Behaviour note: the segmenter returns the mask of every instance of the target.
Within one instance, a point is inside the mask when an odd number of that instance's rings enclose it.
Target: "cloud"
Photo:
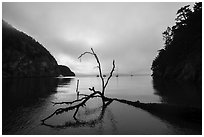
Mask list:
[[[95,61],[93,64],[93,60],[83,60],[85,59],[80,60],[75,58],[73,58],[70,56],[66,54],[61,54],[63,53],[59,54],[56,57],[58,64],[69,64],[69,68],[72,70],[75,70],[75,73],[80,74],[89,74],[93,73],[96,74],[98,73],[98,69],[96,67],[97,65]]]
[[[157,50],[163,46],[162,33],[166,28],[168,26],[174,25],[174,20],[177,10],[182,6],[189,4],[190,3],[161,3],[157,2],[153,3],[79,3],[6,3],[4,2],[2,6],[2,14],[4,19],[17,28],[32,36],[46,47],[57,60],[59,64],[63,64],[69,66],[74,72],[87,74],[90,73],[95,73],[98,71],[92,68],[96,65],[95,59],[93,57],[89,56],[84,57],[81,63],[76,59],[82,52],[89,51],[92,46],[100,58],[103,65],[103,69],[105,73],[108,73],[111,68],[113,59],[116,59],[116,64],[120,73],[150,73],[151,63],[157,53]]]

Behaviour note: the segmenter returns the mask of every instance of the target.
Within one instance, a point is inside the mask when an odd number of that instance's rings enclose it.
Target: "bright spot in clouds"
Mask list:
[[[90,48],[94,48],[98,46],[102,41],[100,37],[93,33],[88,33],[78,32],[76,35],[75,33],[68,35],[64,35],[67,36],[63,39],[65,39],[69,42],[76,42],[80,41],[80,42],[84,43],[84,46],[88,46]]]

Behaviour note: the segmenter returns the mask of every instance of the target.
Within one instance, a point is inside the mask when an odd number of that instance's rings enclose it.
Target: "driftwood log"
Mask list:
[[[79,90],[78,92],[79,80],[77,80],[77,89],[76,87],[77,98],[76,100],[67,102],[53,102],[52,101],[53,105],[57,105],[66,104],[67,106],[68,107],[60,108],[56,109],[54,112],[45,118],[41,120],[43,125],[49,126],[52,127],[57,127],[53,125],[46,124],[45,121],[49,119],[55,115],[61,114],[68,111],[75,110],[73,117],[76,121],[75,125],[74,123],[65,125],[66,126],[85,124],[90,125],[88,124],[93,124],[98,121],[102,119],[105,111],[105,108],[109,105],[114,101],[118,101],[118,102],[127,104],[147,111],[154,115],[158,116],[158,117],[166,119],[174,117],[175,118],[181,118],[186,120],[190,120],[194,122],[201,122],[202,116],[202,110],[198,108],[183,106],[174,105],[162,103],[142,103],[139,101],[135,101],[135,102],[122,99],[114,98],[110,98],[105,96],[105,90],[112,76],[115,69],[115,61],[113,60],[112,64],[112,68],[108,77],[106,80],[103,76],[101,64],[97,55],[91,47],[91,52],[85,52],[81,54],[78,58],[81,59],[84,55],[88,54],[94,56],[98,65],[97,67],[99,70],[99,74],[101,81],[102,88],[101,91],[97,91],[94,87],[88,89],[92,92],[89,95],[85,94],[80,94]],[[101,98],[102,103],[101,110],[101,114],[97,120],[93,120],[88,122],[78,120],[76,116],[78,111],[80,108],[85,106],[87,101],[92,98]]]

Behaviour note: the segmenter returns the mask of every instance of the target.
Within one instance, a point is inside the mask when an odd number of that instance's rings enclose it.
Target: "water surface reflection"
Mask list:
[[[163,117],[159,115],[147,112],[138,108],[117,102],[113,102],[102,107],[101,99],[92,99],[87,102],[86,106],[80,109],[77,115],[78,120],[73,119],[73,115],[74,111],[67,112],[53,117],[47,121],[46,125],[41,125],[40,120],[51,114],[59,107],[66,107],[66,105],[55,106],[50,102],[67,101],[72,101],[76,99],[76,83],[77,79],[80,79],[79,91],[86,94],[90,94],[88,88],[93,86],[98,90],[100,90],[100,79],[95,77],[80,77],[78,78],[37,78],[31,79],[27,78],[23,79],[3,79],[3,134],[83,134],[158,134],[201,134],[201,124],[190,123],[177,119],[170,119],[167,117]],[[176,94],[180,89],[175,90],[176,86],[162,86],[158,89],[158,84],[152,82],[150,76],[141,76],[139,77],[126,77],[112,78],[107,88],[106,95],[109,97],[116,97],[134,101],[139,100],[142,102],[153,102],[157,103],[162,101],[172,103],[173,101],[174,95],[178,96],[178,94],[171,95],[159,94],[164,90],[174,90]],[[180,103],[177,100],[176,103]]]
[[[192,83],[172,81],[172,80],[157,79],[153,79],[153,87],[155,90],[155,94],[160,96],[162,97],[161,100],[163,102],[174,104],[185,105],[190,106],[202,108],[202,88],[199,87]]]
[[[3,79],[2,82],[3,83],[2,90],[2,108],[3,112],[2,115],[3,129],[3,133],[12,133],[16,131],[20,128],[26,127],[27,124],[31,122],[32,118],[34,120],[33,116],[37,116],[39,113],[43,108],[47,102],[50,95],[56,93],[56,88],[61,85],[69,84],[70,83],[72,79],[70,78],[63,79],[53,78],[20,78],[12,79]]]

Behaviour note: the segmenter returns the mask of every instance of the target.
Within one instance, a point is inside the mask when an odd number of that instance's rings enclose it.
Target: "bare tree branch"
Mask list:
[[[101,92],[97,91],[95,91],[95,92],[86,97],[84,97],[84,100],[80,103],[76,105],[63,108],[58,108],[57,110],[47,117],[41,120],[43,123],[48,119],[55,115],[61,114],[61,113],[69,111],[74,109],[79,109],[79,107],[83,107],[87,101],[91,98],[94,98],[96,94],[98,94],[102,97],[103,96]],[[74,114],[74,118],[77,118],[75,117],[77,112],[79,111],[77,110],[76,110]],[[76,100],[72,102],[78,102]]]
[[[115,60],[113,60],[113,66],[109,76],[104,87],[104,89],[105,89],[110,79],[111,78],[115,68]]]
[[[86,97],[90,95],[83,94],[79,94],[79,96],[85,96]],[[102,97],[99,95],[95,95],[97,96],[93,96],[96,97]]]
[[[53,102],[52,101],[53,105],[64,104],[70,105],[74,103],[79,102],[87,98],[85,97],[83,97],[83,98],[69,102]]]
[[[105,82],[103,77],[101,65],[98,57],[92,48],[91,49],[92,52],[85,52],[78,57],[79,59],[86,54],[90,54],[94,56],[98,64],[99,72],[102,84],[101,83],[102,89],[102,91],[96,91],[94,87],[88,89],[93,92],[93,93],[89,95],[83,94],[79,94],[78,88],[79,84],[79,80],[77,80],[77,88],[76,86],[77,99],[73,101],[69,102],[51,102],[55,105],[59,104],[63,104],[72,105],[74,103],[78,103],[78,104],[71,106],[70,106],[63,108],[59,108],[54,112],[50,115],[42,120],[41,120],[43,123],[48,119],[55,115],[61,114],[61,113],[76,109],[75,113],[74,113],[73,117],[76,121],[77,118],[76,117],[78,111],[80,107],[83,107],[90,98],[99,97],[102,99],[103,106],[104,106],[108,103],[104,103],[108,101],[110,104],[113,100],[113,99],[105,97],[104,95],[105,89],[109,81],[112,76],[113,72],[115,68],[115,62],[113,59],[113,66],[109,76],[106,82],[107,83],[103,83]],[[80,99],[79,100],[79,96],[85,96]]]
[[[79,59],[86,54],[90,54],[93,55],[93,53],[89,52],[85,52],[81,54],[78,58]]]
[[[169,113],[174,114],[172,115],[180,116],[180,113],[170,113],[173,112],[179,112],[182,108],[182,113],[186,111],[187,109],[186,107],[182,106],[178,107],[177,105],[176,107],[168,104],[158,103],[160,104],[154,103],[140,103],[139,101],[135,101],[135,102],[122,99],[114,98],[109,98],[104,95],[105,90],[109,82],[109,81],[113,74],[115,67],[115,62],[113,59],[113,64],[112,69],[107,79],[105,85],[104,82],[105,82],[102,73],[101,65],[99,59],[92,48],[91,49],[92,52],[85,52],[78,57],[80,58],[86,54],[90,54],[94,56],[98,64],[99,72],[102,83],[102,92],[98,91],[96,91],[94,87],[88,89],[93,92],[89,95],[85,94],[79,94],[78,90],[79,82],[78,80],[77,83],[77,87],[76,91],[77,95],[77,99],[73,101],[69,102],[52,102],[54,105],[59,104],[65,104],[70,105],[70,106],[63,108],[59,108],[56,110],[51,114],[45,118],[41,120],[43,125],[46,125],[54,128],[58,126],[55,126],[46,124],[45,121],[54,116],[68,111],[75,110],[73,117],[76,120],[75,123],[67,124],[65,126],[61,126],[59,127],[64,127],[74,125],[91,125],[95,124],[103,118],[105,111],[106,107],[111,103],[114,101],[119,101],[117,102],[123,103],[146,110],[158,115],[158,110],[163,110],[160,112],[164,114],[162,115],[168,115],[169,117]],[[80,108],[81,107],[85,106],[87,101],[92,98],[96,98],[94,97],[100,97],[102,100],[103,105],[101,106],[102,108],[100,116],[96,119],[91,121],[81,121],[76,118],[77,114]],[[187,115],[190,112],[195,112],[196,110],[196,116],[203,118],[202,117],[202,110],[198,110],[194,108],[190,108],[190,111],[187,111]],[[98,108],[90,110],[87,114],[89,115],[94,113],[99,110],[101,109],[99,108]],[[79,100],[79,96],[84,96],[80,99]],[[75,105],[71,104],[75,103]]]
[[[93,54],[98,64],[99,71],[99,75],[101,79],[102,85],[102,93],[104,96],[104,78],[103,78],[101,65],[97,55],[95,53],[92,47],[91,49]]]
[[[83,121],[76,118],[74,119],[77,121],[73,122],[67,122],[63,125],[52,125],[44,123],[41,124],[52,128],[59,129],[63,129],[67,127],[75,127],[84,126],[88,126],[92,127],[92,126],[97,124],[101,122],[101,121],[104,116],[105,111],[107,107],[111,102],[112,101],[108,102],[105,104],[105,105],[98,108],[96,108],[90,111],[88,115],[94,113],[94,111],[102,110],[101,111],[100,116],[95,119],[87,121]]]
[[[77,84],[76,93],[80,92],[78,90],[79,83],[79,79],[77,80]]]
[[[73,116],[73,117],[76,121],[76,115],[78,111],[80,106],[78,106]]]

